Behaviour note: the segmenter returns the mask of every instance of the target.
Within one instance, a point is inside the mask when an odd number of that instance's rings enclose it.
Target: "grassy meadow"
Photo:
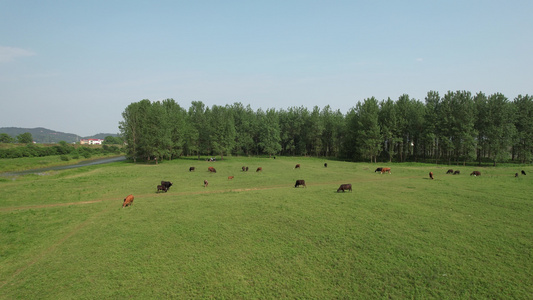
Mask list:
[[[49,167],[69,165],[89,160],[118,156],[117,154],[97,154],[90,157],[91,158],[86,158],[82,156],[75,158],[71,155],[66,155],[68,158],[68,160],[62,160],[61,157],[63,155],[53,155],[41,157],[26,157],[11,159],[13,158],[4,159],[0,159],[0,173],[4,172],[8,172],[19,171],[30,169],[45,168]]]
[[[533,292],[533,166],[467,167],[409,163],[387,164],[352,163],[314,158],[293,157],[261,158],[227,157],[224,161],[211,162],[183,159],[153,164],[114,163],[12,178],[0,177],[0,299],[143,299],[188,298],[267,299],[290,298],[313,299],[431,298],[436,299],[531,299]],[[160,180],[172,181],[173,185],[167,193],[155,193]],[[129,194],[136,196],[132,207],[122,208],[122,200]],[[352,183],[354,192],[335,192],[342,183]],[[392,167],[392,174],[373,173],[377,166]],[[297,179],[305,179],[307,187],[293,188]],[[461,170],[461,175],[445,175],[449,168]],[[468,176],[474,170],[482,171],[482,177]],[[528,175],[515,178],[514,174],[524,169]],[[215,175],[207,171],[209,165],[218,169]],[[241,172],[241,166],[249,166],[249,172]],[[430,170],[434,173],[434,180],[428,179]],[[204,179],[209,181],[209,187],[202,186]],[[196,171],[188,172],[190,166],[196,166]],[[301,169],[293,169],[296,163],[301,164]],[[263,172],[254,172],[261,165]]]

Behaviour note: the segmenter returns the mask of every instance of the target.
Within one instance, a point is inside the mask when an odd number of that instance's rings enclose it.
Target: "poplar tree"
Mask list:
[[[505,96],[499,93],[496,93],[489,96],[487,104],[488,106],[488,114],[489,120],[487,130],[487,138],[490,149],[490,157],[493,161],[494,167],[497,161],[503,161],[509,157],[512,140],[516,129],[514,125],[514,108]]]
[[[389,162],[392,162],[393,157],[396,155],[395,149],[395,145],[401,140],[398,134],[398,125],[396,107],[394,102],[389,98],[380,102],[380,109],[378,115],[378,119],[380,127],[383,140],[383,144],[382,148],[385,152],[388,158]]]
[[[513,105],[514,103],[516,115],[515,124],[517,135],[513,147],[514,152],[521,163],[529,162],[533,157],[533,96],[524,95],[526,96],[518,95],[514,100]]]
[[[225,153],[230,154],[235,144],[236,133],[234,120],[232,115],[227,107],[218,106],[214,105],[211,110],[209,121],[210,134],[209,139],[211,143],[212,148],[214,152],[220,154],[222,160]]]
[[[122,114],[123,120],[119,122],[119,130],[125,142],[125,148],[126,156],[132,158],[136,162],[138,157],[143,156],[140,150],[141,144],[143,140],[142,129],[145,117],[145,110],[150,106],[150,101],[146,99],[136,102],[129,104]]]
[[[357,119],[358,145],[362,156],[371,161],[377,162],[377,158],[382,148],[382,142],[383,138],[381,134],[378,120],[379,110],[378,101],[373,97],[371,98],[365,99],[363,103],[359,102],[356,107],[358,117]]]
[[[258,127],[259,131],[258,138],[259,136],[258,145],[259,149],[265,154],[274,155],[278,153],[281,149],[280,140],[280,135],[279,122],[277,114],[274,109],[268,109],[265,114],[260,108],[257,112],[259,126]]]

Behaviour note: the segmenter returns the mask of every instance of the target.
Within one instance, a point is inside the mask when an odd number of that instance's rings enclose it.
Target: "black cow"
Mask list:
[[[165,192],[168,191],[171,186],[172,186],[172,182],[166,181],[161,181],[161,185],[165,187],[166,191],[165,189]]]
[[[245,170],[246,172],[246,167],[244,165],[242,168],[243,173]]]
[[[461,173],[459,172],[461,171],[457,170],[455,171],[454,171],[453,175],[457,175]]]
[[[324,163],[324,167],[327,167],[327,163]]]
[[[189,170],[189,172],[194,171],[195,171],[195,167],[190,167]]]
[[[341,184],[337,191],[338,192],[342,190],[344,193],[346,190],[350,190],[348,191],[352,192],[352,185],[350,184]]]
[[[480,176],[481,174],[481,172],[479,171],[474,171],[469,175]]]
[[[305,180],[296,180],[295,187],[295,188],[301,186],[302,186],[306,187]]]
[[[520,175],[517,173],[515,173],[515,177],[518,177]]]
[[[526,174],[524,170],[521,170],[521,174],[523,175],[527,175]]]
[[[453,169],[449,169],[446,173],[447,174],[453,174],[454,172],[454,170]]]
[[[377,172],[381,172],[383,168],[379,167],[381,168],[378,168],[374,171]]]

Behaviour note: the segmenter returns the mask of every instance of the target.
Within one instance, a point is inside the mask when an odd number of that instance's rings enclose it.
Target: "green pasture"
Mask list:
[[[533,294],[533,166],[469,167],[422,164],[385,164],[353,163],[301,157],[254,158],[229,157],[222,161],[212,162],[184,159],[152,164],[121,162],[18,177],[0,177],[0,299],[156,299],[177,298],[271,299],[288,298],[311,299],[372,299],[376,298],[457,299],[530,299]],[[155,193],[160,180],[172,181],[173,185],[167,193]],[[132,207],[122,208],[122,200],[129,194],[136,196]],[[335,192],[342,183],[352,183],[354,192]],[[392,168],[392,174],[373,173],[377,166]],[[307,188],[293,188],[297,179],[306,180]],[[445,175],[448,168],[461,170],[461,175]],[[482,177],[468,176],[474,170],[482,171]],[[515,178],[514,174],[524,169],[528,175]],[[209,166],[216,167],[216,175],[206,171]],[[249,172],[241,172],[241,166],[249,166]],[[430,170],[434,173],[434,180],[428,179]],[[301,169],[293,169],[296,163],[301,164]],[[203,180],[208,180],[209,186],[203,187]],[[190,166],[196,167],[196,171],[188,172]]]
[[[0,173],[5,172],[19,171],[24,170],[51,167],[56,166],[60,166],[74,164],[83,161],[90,160],[78,155],[78,158],[75,158],[71,155],[64,155],[70,160],[66,161],[61,159],[61,155],[49,155],[51,156],[37,157],[27,157],[11,159],[0,159]],[[116,154],[99,154],[95,155],[92,155],[90,159],[95,159],[116,156]]]

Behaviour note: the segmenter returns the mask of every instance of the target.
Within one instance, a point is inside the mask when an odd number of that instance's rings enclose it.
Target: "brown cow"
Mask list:
[[[346,190],[350,190],[348,191],[352,192],[352,185],[350,184],[340,184],[342,185],[338,188],[337,192],[341,191],[341,189],[344,193],[345,191]]]
[[[262,167],[258,167],[256,171],[257,172],[262,171]]]
[[[204,187],[207,187],[208,185],[208,181],[206,180],[204,180]]]
[[[301,186],[301,185],[305,187],[306,187],[305,180],[296,180],[295,187],[295,188]]]
[[[434,177],[433,179],[433,173],[431,172],[429,172],[429,176],[433,181]]]
[[[382,168],[381,173],[381,174],[389,172],[387,173],[391,174],[391,168]]]
[[[242,168],[243,173],[245,170],[246,172],[246,167],[244,165]]]
[[[122,208],[123,206],[123,208],[131,205],[132,206],[134,198],[134,196],[130,194],[131,195],[128,195],[124,200]]]
[[[515,177],[518,177],[520,175],[517,173],[515,173]]]
[[[249,169],[249,167],[246,167],[246,171],[250,170]]]
[[[455,171],[454,171],[453,175],[457,175],[461,173],[459,172],[461,171],[457,170]]]
[[[480,176],[481,174],[481,172],[479,171],[474,171],[469,175]]]
[[[228,180],[230,180],[234,178],[234,176],[228,176]]]
[[[163,185],[157,185],[157,191],[155,192],[159,193],[161,191],[167,192],[168,191],[166,187]]]
[[[195,167],[190,167],[189,170],[189,172],[194,171],[195,171]]]
[[[300,164],[296,164],[295,169],[300,168]]]
[[[449,169],[446,173],[447,174],[453,174],[454,170],[453,169]]]
[[[212,173],[216,173],[216,169],[213,167],[208,167],[208,171]]]

